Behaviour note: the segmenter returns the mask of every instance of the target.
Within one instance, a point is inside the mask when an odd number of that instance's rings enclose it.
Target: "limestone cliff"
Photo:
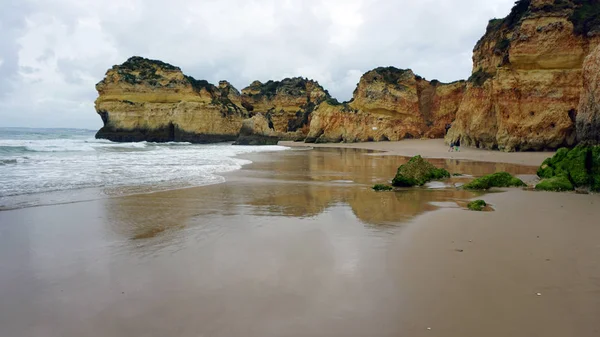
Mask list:
[[[305,138],[308,131],[308,127],[311,115],[317,105],[324,101],[332,99],[329,94],[318,82],[302,78],[287,78],[280,81],[270,81],[263,83],[256,81],[242,91],[242,104],[252,115],[261,114],[267,119],[270,129],[269,135],[285,139],[300,140]]]
[[[583,68],[583,92],[580,99],[579,106],[579,112],[577,116],[577,137],[579,142],[591,144],[600,144],[600,44],[585,60]]]
[[[575,122],[582,86],[581,70],[584,57],[600,42],[600,5],[599,1],[539,0],[519,0],[506,18],[491,20],[484,35],[475,47],[473,57],[473,75],[469,78],[465,96],[457,112],[456,119],[445,140],[449,142],[460,139],[462,144],[485,148],[500,149],[509,151],[554,149],[563,146],[573,145],[576,141]]]
[[[107,72],[105,78],[95,86],[99,94],[95,103],[97,112],[105,123],[95,137],[118,141],[186,141],[199,143],[235,140],[242,125],[242,120],[250,115],[242,105],[240,93],[228,83],[224,81],[217,87],[203,80],[197,80],[183,74],[179,68],[163,62],[139,57],[132,57],[122,64],[115,66]]]
[[[307,142],[348,142],[398,140],[406,138],[434,137],[444,137],[445,125],[453,121],[465,88],[465,82],[461,81],[450,84],[443,84],[438,81],[429,82],[416,75],[410,70],[404,70],[391,67],[381,67],[368,72],[362,76],[350,102],[341,104],[334,100],[330,100],[319,105],[312,116]]]

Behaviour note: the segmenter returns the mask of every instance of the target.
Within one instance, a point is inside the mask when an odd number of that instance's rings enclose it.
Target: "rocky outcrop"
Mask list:
[[[576,188],[585,190],[589,189],[596,192],[600,192],[600,146],[589,146],[579,145],[572,149],[562,148],[558,150],[554,156],[545,160],[537,171],[538,176],[543,179],[535,188],[539,190],[554,191],[565,191],[572,190]]]
[[[258,113],[252,117],[243,121],[239,136],[234,144],[235,145],[277,145],[279,138],[273,129],[271,124],[264,115]]]
[[[184,75],[179,68],[162,62],[134,57],[108,71],[104,80],[97,84],[96,110],[105,124],[96,137],[120,141],[181,141],[200,142],[233,141],[241,134],[238,144],[274,143],[275,139],[302,140],[309,142],[349,142],[398,140],[409,138],[445,138],[448,143],[460,140],[462,145],[509,151],[542,150],[574,145],[578,140],[590,143],[600,143],[598,96],[598,70],[600,59],[598,50],[588,58],[582,75],[583,61],[600,42],[600,1],[564,0],[519,0],[506,18],[491,20],[484,35],[473,49],[473,72],[468,80],[446,84],[421,78],[411,71],[388,67],[377,68],[363,74],[350,102],[340,103],[315,81],[303,78],[293,78],[263,83],[255,81],[240,93],[225,80],[216,85]]]
[[[463,145],[512,151],[555,149],[561,146],[570,146],[576,142],[575,123],[582,86],[581,68],[584,58],[600,40],[598,33],[600,4],[593,2],[558,0],[519,0],[506,18],[490,20],[484,37],[475,46],[473,58],[473,74],[469,79],[465,96],[457,112],[456,119],[446,138],[447,143],[460,139]]]
[[[290,140],[302,140],[306,137],[312,112],[321,102],[332,99],[329,93],[315,81],[297,77],[298,78],[287,78],[281,81],[270,81],[263,83],[256,81],[242,90],[242,105],[252,114],[260,114],[265,117],[272,132],[271,135]]]
[[[132,57],[122,64],[115,66],[107,72],[105,78],[95,86],[99,94],[95,103],[97,112],[104,122],[104,127],[97,132],[96,137],[117,141],[153,141],[157,142],[176,141],[185,141],[199,143],[236,140],[244,118],[249,116],[247,111],[242,106],[240,93],[227,82],[221,82],[217,87],[207,82],[184,75],[179,68],[163,62],[139,57]]]
[[[577,137],[579,142],[590,144],[600,144],[600,45],[585,59],[583,70],[583,90],[579,104],[579,112],[577,116]]]
[[[453,121],[465,89],[465,81],[460,81],[449,84],[443,84],[435,80],[430,82],[416,75],[410,70],[404,70],[391,67],[381,67],[368,72],[362,76],[350,102],[342,103],[332,100],[323,103],[316,108],[311,121],[307,142],[346,142],[399,140],[407,138],[417,138],[426,137],[430,138],[443,137],[446,125]]]

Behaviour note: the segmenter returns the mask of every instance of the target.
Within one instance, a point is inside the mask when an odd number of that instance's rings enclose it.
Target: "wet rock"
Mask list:
[[[471,190],[485,190],[489,189],[493,187],[524,187],[527,185],[519,179],[514,177],[506,172],[498,172],[493,174],[478,178],[467,184],[463,186],[464,189]]]
[[[412,157],[409,162],[399,167],[397,173],[392,182],[392,186],[403,187],[421,186],[430,181],[440,179],[449,178],[450,176],[449,172],[444,169],[437,168],[433,165],[425,160],[420,156]]]
[[[469,210],[476,211],[483,211],[487,204],[484,200],[476,200],[469,203],[468,203],[467,207]]]

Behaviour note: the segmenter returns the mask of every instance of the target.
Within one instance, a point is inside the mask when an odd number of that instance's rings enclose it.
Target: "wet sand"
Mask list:
[[[380,156],[350,149],[319,149],[310,151],[299,150],[248,156],[254,163],[228,175],[224,184],[172,191],[0,212],[0,336],[451,336],[598,336],[600,329],[600,217],[600,196],[512,190],[484,195],[453,189],[411,189],[379,194],[370,189],[371,184],[388,180],[406,157]],[[459,173],[483,175],[501,168],[515,174],[534,174],[535,167],[441,159],[432,162]],[[480,213],[466,211],[458,206],[475,197],[487,200],[496,211]],[[454,177],[449,184],[466,179]]]
[[[544,159],[552,156],[555,152],[514,152],[510,153],[497,151],[485,150],[468,147],[461,147],[459,152],[448,152],[448,146],[444,144],[444,139],[414,139],[390,142],[343,143],[327,144],[310,144],[299,142],[293,142],[289,141],[279,142],[280,145],[292,147],[304,147],[308,146],[318,148],[343,148],[362,149],[383,151],[388,155],[408,156],[409,157],[421,155],[425,158],[442,158],[477,161],[484,162],[509,163],[531,166],[540,166]]]

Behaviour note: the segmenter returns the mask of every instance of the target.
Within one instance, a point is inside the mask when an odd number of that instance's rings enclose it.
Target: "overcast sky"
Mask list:
[[[472,48],[483,33],[490,18],[506,16],[515,0],[206,0],[188,1],[178,0],[0,0],[0,126],[100,128],[101,120],[95,112],[93,102],[97,96],[94,85],[102,79],[107,69],[135,55],[161,60],[180,67],[186,74],[215,83],[225,78],[240,90],[256,79],[263,81],[301,75],[317,80],[334,96],[341,100],[349,99],[362,73],[379,66],[392,66],[412,69],[424,78],[451,81],[468,77],[471,70]]]

